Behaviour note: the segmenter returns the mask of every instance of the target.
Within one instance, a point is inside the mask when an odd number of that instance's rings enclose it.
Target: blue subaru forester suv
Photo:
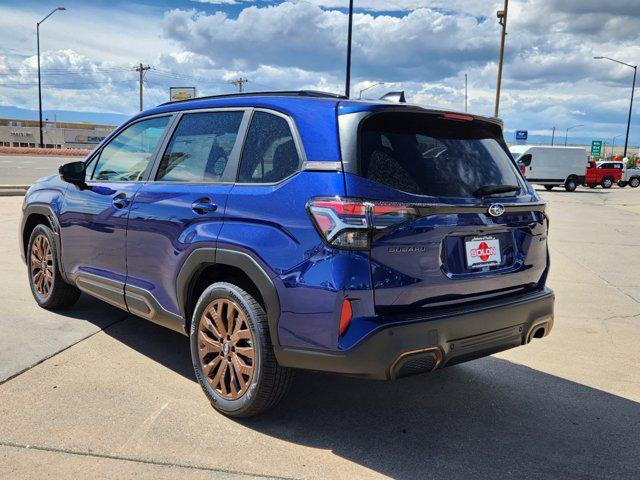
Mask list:
[[[429,371],[515,347],[548,334],[553,324],[554,294],[545,285],[549,266],[545,204],[524,180],[510,156],[498,120],[384,101],[355,101],[336,95],[307,91],[217,96],[165,104],[132,118],[103,141],[84,161],[62,165],[59,174],[37,181],[25,195],[20,240],[33,294],[39,306],[51,309],[71,306],[83,291],[131,313],[189,336],[195,375],[215,409],[235,417],[255,415],[276,404],[286,392],[294,368],[334,372],[369,378],[392,379]]]

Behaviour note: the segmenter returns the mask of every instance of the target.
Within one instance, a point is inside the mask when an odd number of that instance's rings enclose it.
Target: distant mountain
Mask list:
[[[45,110],[43,113],[43,118],[52,121],[56,120],[62,122],[83,122],[106,125],[112,125],[116,126],[121,124],[131,116],[115,113],[83,112],[63,110]],[[6,118],[22,120],[38,120],[38,110],[25,109],[12,106],[0,105],[0,118]]]

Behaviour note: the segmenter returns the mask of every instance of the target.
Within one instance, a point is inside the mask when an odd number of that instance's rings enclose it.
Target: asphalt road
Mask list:
[[[0,154],[0,185],[29,185],[38,179],[57,172],[59,166],[65,163],[80,160],[84,157],[72,156],[41,156],[19,155],[12,155]]]
[[[551,335],[527,346],[430,374],[391,382],[375,382],[317,373],[299,373],[289,396],[276,410],[256,419],[233,421],[213,412],[191,373],[187,338],[147,322],[130,317],[98,301],[83,297],[80,308],[55,314],[37,309],[30,299],[24,267],[17,258],[16,232],[21,198],[0,198],[1,289],[5,298],[0,304],[0,364],[4,381],[0,386],[0,478],[69,477],[116,478],[246,478],[265,476],[283,478],[518,478],[590,479],[595,478],[638,478],[640,465],[640,303],[640,189],[589,190],[540,192],[550,202],[552,268],[549,282],[557,295],[556,325]]]

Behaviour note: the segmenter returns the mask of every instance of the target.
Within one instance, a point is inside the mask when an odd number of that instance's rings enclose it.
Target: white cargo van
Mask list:
[[[546,190],[550,190],[555,186],[564,186],[567,191],[574,191],[577,186],[584,183],[587,160],[587,151],[583,148],[575,147],[513,145],[510,149],[514,159],[525,166],[525,175],[528,182],[545,186]]]

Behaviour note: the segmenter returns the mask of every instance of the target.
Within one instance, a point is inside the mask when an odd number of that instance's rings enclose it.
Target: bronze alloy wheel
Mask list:
[[[53,258],[51,246],[49,240],[44,234],[40,234],[34,239],[31,249],[30,265],[31,269],[31,277],[33,285],[38,294],[43,297],[47,297],[50,293],[53,285],[54,271]]]
[[[234,301],[227,299],[217,299],[210,303],[206,308],[200,319],[197,334],[198,355],[204,378],[219,395],[226,400],[236,400],[244,395],[251,383],[254,371],[254,362],[255,356],[253,335],[250,329],[248,320],[245,314]]]

